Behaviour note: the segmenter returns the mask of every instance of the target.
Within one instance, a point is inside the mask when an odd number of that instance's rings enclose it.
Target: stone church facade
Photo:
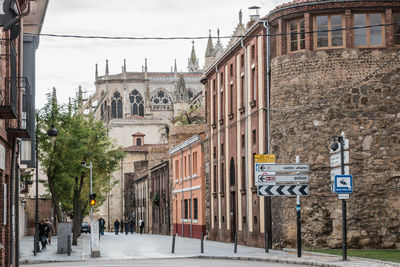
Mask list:
[[[117,74],[109,74],[108,59],[106,62],[105,75],[99,76],[96,65],[95,83],[96,91],[82,106],[82,110],[93,113],[96,119],[104,121],[110,128],[109,136],[116,141],[118,145],[129,150],[129,156],[122,161],[120,169],[112,174],[112,183],[116,183],[108,195],[107,199],[95,214],[95,218],[102,217],[106,220],[107,229],[111,229],[115,219],[121,219],[131,215],[132,211],[124,210],[124,195],[126,190],[134,190],[124,186],[124,176],[133,174],[135,161],[147,160],[147,154],[140,149],[136,153],[130,148],[151,145],[163,144],[167,142],[165,133],[166,125],[170,125],[170,121],[182,111],[192,107],[202,107],[202,87],[200,82],[201,74],[193,43],[193,47],[188,62],[188,72],[178,72],[176,62],[173,70],[169,72],[148,72],[148,65],[146,60],[141,72],[127,72],[125,59],[122,68],[122,72]],[[138,133],[142,134],[143,138],[136,138],[132,136]]]

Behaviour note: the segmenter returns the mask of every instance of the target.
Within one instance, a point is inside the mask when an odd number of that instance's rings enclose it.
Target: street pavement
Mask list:
[[[189,258],[187,259],[140,259],[130,260],[96,261],[92,261],[80,262],[78,266],[97,267],[126,267],[130,266],[151,267],[157,266],[158,267],[203,267],[218,266],[241,267],[247,267],[250,265],[248,261],[233,260],[195,259]],[[42,264],[39,266],[48,267],[68,267],[76,265],[76,263],[67,262],[69,263],[58,263]],[[268,263],[268,267],[296,267],[300,265],[278,263]],[[251,267],[265,267],[266,263],[258,261],[260,262],[251,262]],[[38,267],[36,263],[31,265],[22,265],[25,267]]]
[[[127,260],[147,260],[151,259],[160,262],[160,259],[176,260],[179,259],[194,259],[211,260],[222,263],[214,266],[225,266],[220,260],[233,260],[252,261],[251,265],[260,261],[267,262],[284,263],[306,265],[323,266],[386,267],[393,266],[400,267],[400,264],[377,261],[358,258],[349,258],[349,261],[342,262],[341,257],[328,255],[303,252],[303,256],[299,259],[294,251],[282,251],[272,250],[268,253],[265,253],[264,249],[238,245],[237,252],[235,255],[233,244],[206,240],[204,242],[204,254],[200,254],[200,240],[186,238],[176,237],[175,253],[171,253],[172,240],[172,236],[153,235],[145,234],[141,235],[136,233],[132,235],[106,233],[101,238],[100,242],[101,258],[90,258],[90,234],[83,234],[78,240],[78,246],[73,246],[71,256],[56,254],[57,246],[57,237],[52,237],[52,244],[48,246],[47,250],[40,252],[37,256],[33,256],[33,237],[23,237],[20,242],[21,246],[20,251],[20,262],[28,264],[63,262],[84,262],[90,267],[92,263],[98,266],[114,266],[114,264],[110,265],[101,265],[104,261]],[[166,265],[155,265],[155,262],[152,266],[174,266],[172,263],[168,265],[169,261],[165,261]],[[142,266],[149,266],[151,265],[139,265]]]

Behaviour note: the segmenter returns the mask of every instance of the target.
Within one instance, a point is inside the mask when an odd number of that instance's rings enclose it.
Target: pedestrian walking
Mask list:
[[[104,235],[105,225],[105,221],[101,216],[98,221],[99,221],[99,234]]]
[[[47,217],[45,222],[49,228],[48,234],[47,237],[48,243],[50,246],[51,242],[51,238],[54,232],[54,228],[52,223],[51,222]]]
[[[129,222],[127,217],[124,222],[125,231],[126,235],[128,234],[129,230]]]
[[[121,219],[120,224],[121,230],[120,231],[123,235],[124,229],[124,221],[125,220]]]
[[[114,223],[115,231],[115,235],[119,235],[118,234],[120,223],[118,219],[116,219]]]
[[[47,237],[49,230],[49,228],[47,224],[46,224],[44,219],[41,219],[39,226],[39,238],[41,242],[42,247],[42,251],[44,249],[46,249]]]
[[[132,218],[129,222],[129,223],[131,234],[133,234],[134,228],[134,221]]]
[[[144,221],[141,219],[139,220],[140,234],[144,233],[143,232],[144,224]]]

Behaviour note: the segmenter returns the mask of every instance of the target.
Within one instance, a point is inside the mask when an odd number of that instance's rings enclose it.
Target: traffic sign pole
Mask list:
[[[342,198],[342,259],[343,261],[347,261],[347,223],[346,200]],[[342,132],[340,137],[339,138],[340,145],[341,161],[341,174],[343,175],[345,174],[344,157],[344,150],[345,140],[344,142],[345,137],[344,132]]]
[[[301,198],[302,197],[298,196],[296,198],[296,208],[297,226],[297,257],[301,258]],[[299,156],[296,156],[296,164],[300,164],[300,160]],[[297,184],[299,184],[298,182]]]

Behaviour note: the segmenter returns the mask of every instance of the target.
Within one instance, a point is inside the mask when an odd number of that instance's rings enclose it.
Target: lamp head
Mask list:
[[[47,131],[47,135],[48,135],[52,143],[54,143],[55,140],[58,135],[58,131],[57,130],[54,126],[53,124],[50,129]]]
[[[339,148],[339,144],[336,142],[332,142],[330,146],[333,151],[335,151]]]

